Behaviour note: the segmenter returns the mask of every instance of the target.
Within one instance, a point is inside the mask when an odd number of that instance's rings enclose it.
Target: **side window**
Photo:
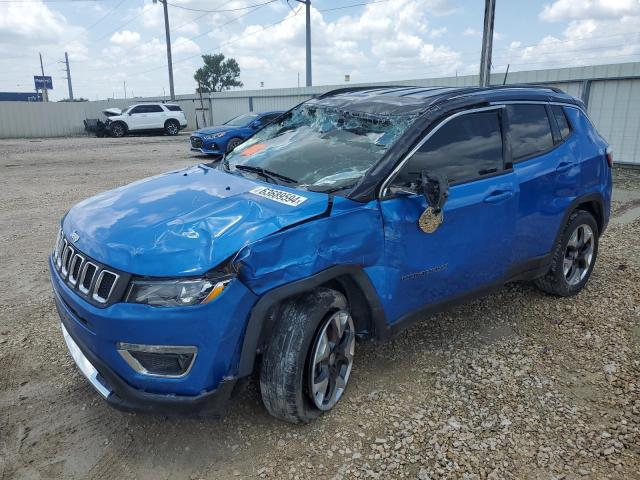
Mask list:
[[[166,105],[166,108],[170,111],[182,111],[181,107],[178,105]]]
[[[507,112],[509,120],[509,135],[510,137],[513,161],[517,161],[524,158],[540,154],[552,148],[554,144],[550,125],[545,106],[540,104],[513,104],[507,106]]]
[[[134,114],[146,113],[145,108],[145,106],[141,106],[138,106],[132,109],[130,113],[133,115]]]
[[[559,105],[552,105],[552,111],[558,126],[559,131],[561,136],[561,139],[564,140],[570,135],[571,130],[566,116],[563,107]]]
[[[499,114],[497,110],[466,114],[452,119],[439,128],[407,162],[393,184],[408,184],[416,181],[423,170],[443,173],[451,183],[468,181],[496,173],[503,170],[503,146]]]
[[[164,111],[162,107],[159,105],[147,105],[146,108],[147,113],[157,113],[162,112]]]

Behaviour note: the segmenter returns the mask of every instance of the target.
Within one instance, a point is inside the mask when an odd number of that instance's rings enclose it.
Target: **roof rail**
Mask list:
[[[316,98],[320,99],[340,94],[354,92],[370,90],[374,90],[392,88],[421,88],[416,86],[410,85],[372,85],[368,86],[346,87],[331,90],[320,95]]]
[[[494,90],[495,89],[523,88],[530,88],[543,89],[550,90],[556,93],[565,93],[560,88],[544,84],[528,83],[522,83],[520,84],[496,85],[492,85],[483,88]]]

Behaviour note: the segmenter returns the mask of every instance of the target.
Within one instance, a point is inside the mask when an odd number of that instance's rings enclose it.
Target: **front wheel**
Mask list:
[[[244,141],[240,138],[235,137],[233,138],[232,138],[228,141],[227,146],[226,152],[228,153],[235,149],[235,148],[239,145]]]
[[[111,134],[114,137],[118,138],[123,137],[126,133],[126,129],[125,125],[121,122],[117,122],[112,124],[110,128]]]
[[[283,305],[263,357],[260,379],[261,395],[266,408],[273,416],[292,423],[308,423],[324,412],[331,410],[344,394],[352,369],[355,350],[355,329],[346,298],[340,292],[326,288],[318,288]]]
[[[594,267],[597,256],[599,243],[598,227],[594,218],[589,212],[578,210],[571,214],[559,241],[556,246],[549,271],[535,281],[537,287],[546,292],[554,295],[563,297],[575,295],[585,286]]]

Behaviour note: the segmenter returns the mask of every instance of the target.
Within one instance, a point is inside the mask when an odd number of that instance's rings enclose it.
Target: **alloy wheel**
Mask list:
[[[309,365],[309,393],[313,402],[318,409],[325,411],[330,410],[338,401],[344,392],[352,369],[355,346],[355,332],[353,320],[350,314],[344,310],[339,310],[328,317],[322,326],[316,337],[313,345],[311,359]]]
[[[170,135],[176,135],[178,132],[178,128],[175,123],[172,122],[167,125],[167,133]]]
[[[124,128],[120,125],[114,125],[112,128],[112,132],[113,136],[117,137],[121,137],[124,136]]]
[[[563,272],[566,280],[569,285],[576,285],[584,279],[590,269],[593,258],[594,248],[594,236],[593,231],[589,225],[583,224],[576,228],[570,237],[566,247],[563,263]]]

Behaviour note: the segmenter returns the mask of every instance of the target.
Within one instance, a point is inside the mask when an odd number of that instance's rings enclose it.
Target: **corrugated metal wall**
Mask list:
[[[612,145],[614,154],[614,160],[621,162],[640,164],[640,79],[635,80],[610,80],[593,82],[590,89],[589,106],[589,114],[600,134],[604,136]]]
[[[587,101],[589,113],[599,131],[613,145],[615,161],[640,165],[640,62],[519,72],[509,73],[506,84],[527,83],[541,83],[561,88],[564,92]],[[78,103],[48,103],[0,102],[0,138],[48,137],[77,135],[83,133],[83,119],[88,118],[100,118],[102,109],[110,107],[123,108],[134,103],[160,100],[156,98],[138,98]],[[186,113],[190,129],[203,127],[203,115],[208,125],[222,123],[240,114],[250,111],[286,110],[312,97],[333,89],[346,86],[342,84],[313,87],[249,90],[216,93],[203,97],[204,115],[200,111],[196,120],[196,108],[200,108],[200,98],[195,95],[178,95],[178,102]],[[390,84],[426,86],[473,86],[478,84],[478,75],[396,81]],[[505,73],[494,73],[491,78],[492,84],[503,84]],[[367,85],[389,85],[389,82],[379,82]]]
[[[139,100],[123,100],[112,100],[85,102],[51,102],[47,103],[27,102],[0,102],[0,138],[26,138],[69,136],[84,134],[83,120],[87,118],[105,118],[101,113],[104,109],[113,107],[124,108]],[[186,115],[189,125],[195,125],[195,105],[194,100],[180,100],[175,103],[180,104]]]

